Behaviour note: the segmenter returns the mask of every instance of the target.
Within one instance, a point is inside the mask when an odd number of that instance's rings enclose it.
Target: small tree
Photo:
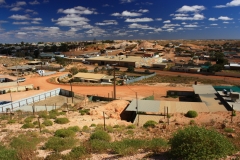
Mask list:
[[[72,67],[72,69],[71,67],[69,72],[73,75],[77,74],[78,73],[78,69],[76,67]]]
[[[128,66],[128,67],[127,71],[130,72],[134,72],[134,67],[132,66]]]

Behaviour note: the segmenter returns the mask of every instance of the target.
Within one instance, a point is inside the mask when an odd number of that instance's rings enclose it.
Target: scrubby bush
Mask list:
[[[16,120],[15,119],[11,119],[10,121],[9,119],[7,123],[10,124],[16,123]]]
[[[181,130],[178,130],[170,140],[171,147],[170,154],[173,158],[182,159],[216,159],[221,158],[233,153],[235,149],[234,145],[225,137],[219,133],[213,130],[208,130],[204,128],[195,126],[191,126]]]
[[[49,155],[43,160],[58,160],[62,159],[62,155],[59,153],[53,153]]]
[[[144,147],[146,143],[146,141],[145,140],[133,139],[125,139],[121,141],[116,141],[112,143],[111,144],[111,148],[112,152],[123,156],[129,155],[133,155],[137,153],[139,149],[145,148]]]
[[[185,116],[190,118],[194,118],[198,116],[198,113],[195,111],[191,110],[187,112]]]
[[[83,132],[88,132],[92,130],[87,126],[83,126],[82,131]]]
[[[21,128],[25,129],[30,128],[34,128],[34,124],[32,123],[25,123]]]
[[[44,122],[42,124],[46,126],[52,126],[53,124],[54,123],[50,120],[46,120],[48,119],[44,120]]]
[[[71,149],[76,144],[76,140],[75,139],[71,137],[67,138],[53,137],[52,137],[45,143],[45,147],[43,148],[51,150],[58,152],[65,151],[63,150]]]
[[[80,159],[84,159],[88,157],[89,155],[89,154],[86,148],[82,146],[77,146],[79,147],[75,147],[70,151],[72,152],[70,152],[66,155],[61,158],[64,160],[71,160]]]
[[[135,129],[136,127],[136,126],[132,124],[133,125],[129,125],[125,128],[130,129]]]
[[[89,115],[90,114],[89,110],[90,112],[90,109],[81,109],[83,110],[79,110],[79,113],[82,115],[86,115],[84,114]]]
[[[99,131],[95,131],[95,132],[91,134],[90,139],[90,140],[94,140],[95,139],[104,141],[109,142],[110,142],[111,138],[109,134],[108,133],[104,131],[98,130]]]
[[[110,143],[107,142],[102,140],[94,139],[92,140],[91,141],[90,139],[89,144],[91,148],[91,151],[94,153],[104,153],[108,152],[108,150],[110,147]]]
[[[54,135],[54,136],[59,137],[65,138],[66,137],[73,137],[75,134],[75,132],[71,130],[67,129],[59,129],[58,131],[57,129]]]
[[[234,133],[236,131],[232,128],[224,128],[224,131],[230,133]]]
[[[4,146],[0,145],[0,160],[11,160],[9,159],[13,160],[17,160],[18,158],[17,159],[17,154],[16,150],[12,149],[8,149]]]
[[[42,111],[38,112],[39,119],[40,118],[45,118],[43,119],[49,118],[48,113],[47,115],[47,111]]]
[[[30,117],[25,118],[24,121],[25,123],[29,123],[33,121],[33,117],[30,116]]]
[[[57,118],[55,121],[55,123],[61,124],[65,124],[69,122],[68,118]]]
[[[153,138],[153,139],[146,142],[147,143],[146,146],[145,150],[148,151],[150,151],[156,153],[160,153],[162,150],[167,148],[168,146],[168,142],[165,140],[161,138]]]
[[[154,128],[156,125],[158,123],[152,120],[150,120],[146,122],[143,126],[144,128],[148,128],[149,127]]]
[[[90,127],[96,127],[96,124],[91,124]]]
[[[71,130],[75,132],[79,132],[80,130],[81,129],[77,126],[72,126],[67,128],[69,129],[67,130]]]

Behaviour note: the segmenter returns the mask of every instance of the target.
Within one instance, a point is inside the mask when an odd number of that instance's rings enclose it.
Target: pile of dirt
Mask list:
[[[113,101],[105,105],[101,106],[97,107],[99,108],[95,108],[91,110],[90,111],[90,115],[93,115],[100,118],[101,117],[103,117],[103,112],[105,113],[105,117],[110,118],[118,119],[119,120],[121,119],[120,115],[122,112],[126,107],[129,103],[128,101],[124,100],[116,100],[114,101]]]
[[[153,48],[154,44],[147,41],[143,41],[139,46],[139,48]]]

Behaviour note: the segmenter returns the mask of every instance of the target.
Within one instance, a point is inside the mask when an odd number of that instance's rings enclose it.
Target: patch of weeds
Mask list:
[[[224,131],[228,133],[234,133],[236,131],[232,128],[224,128]]]
[[[17,155],[17,151],[14,149],[9,149],[4,146],[0,145],[0,160],[11,160],[9,159],[14,160],[18,160]]]
[[[12,124],[16,123],[16,120],[14,119],[10,119],[12,120],[8,120],[7,124],[8,122],[8,124]]]
[[[134,135],[134,131],[132,130],[128,130],[127,129],[126,134],[130,135]]]
[[[47,111],[39,111],[38,114],[39,118],[44,118],[45,119],[49,118]]]
[[[53,153],[49,155],[43,160],[58,160],[62,159],[62,155],[59,153]]]
[[[24,121],[25,123],[29,123],[33,121],[33,118],[34,117],[30,116],[24,119]]]
[[[56,137],[52,137],[45,143],[45,147],[43,148],[47,149],[52,150],[56,152],[60,152],[65,150],[70,149],[75,146],[76,142],[77,142],[76,139],[72,138],[73,137],[65,138]]]
[[[91,129],[87,126],[83,126],[82,130],[80,131],[84,132],[88,132],[87,133],[91,131]]]
[[[85,159],[89,157],[90,157],[90,155],[87,150],[84,146],[79,146],[72,148],[71,152],[70,152],[66,155],[62,156],[62,159],[65,160],[70,160],[81,159]]]
[[[138,153],[138,150],[144,148],[144,147],[146,143],[146,141],[145,140],[133,139],[125,139],[121,141],[116,141],[112,143],[111,144],[111,151],[112,149],[113,153],[118,154],[124,156],[134,155],[134,154]]]
[[[102,140],[94,139],[92,140],[90,140],[89,143],[91,150],[91,152],[96,153],[107,153],[109,148],[110,148],[110,143],[107,142]]]
[[[113,133],[114,131],[113,127],[111,126],[106,126],[106,131],[110,133]]]
[[[159,153],[164,150],[168,147],[168,142],[165,140],[161,138],[154,138],[148,141],[147,142],[146,146],[145,151],[150,151],[155,153]]]
[[[79,132],[80,130],[81,129],[77,126],[72,126],[67,128],[69,129],[67,130],[72,130],[74,132]]]
[[[90,127],[96,127],[96,124],[91,124]]]
[[[68,137],[72,137],[75,136],[75,132],[73,130],[65,129],[58,129],[60,130],[56,130],[54,136],[64,138]]]
[[[51,120],[45,119],[43,123],[42,124],[46,126],[52,126],[53,124],[53,122]]]
[[[81,109],[80,111],[79,109],[79,113],[82,115],[89,115],[90,114],[89,110],[90,112],[90,109]]]
[[[130,125],[129,125],[125,128],[128,129],[135,129],[136,127],[136,126],[132,124]]]
[[[96,140],[94,139],[108,142],[110,142],[111,138],[111,137],[108,133],[104,131],[98,130],[99,131],[95,131],[95,132],[91,134],[90,139],[91,140]]]
[[[197,123],[193,120],[190,120],[189,124],[191,125],[195,125]]]
[[[34,128],[35,126],[33,123],[29,122],[30,123],[25,123],[21,128],[25,129],[30,128]]]
[[[69,123],[69,122],[68,118],[57,118],[56,120],[55,118],[55,123],[60,124],[65,124]]]
[[[144,128],[148,128],[149,127],[154,128],[157,124],[158,123],[152,120],[150,120],[146,122],[143,126]]]

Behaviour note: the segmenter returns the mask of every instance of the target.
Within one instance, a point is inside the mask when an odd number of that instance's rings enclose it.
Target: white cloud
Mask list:
[[[173,28],[170,28],[165,31],[172,32],[175,30]]]
[[[40,24],[40,22],[38,21],[31,21],[32,24]]]
[[[22,35],[26,35],[28,33],[23,32],[19,32],[16,34]]]
[[[27,15],[21,15],[15,14],[17,15],[13,15],[9,17],[10,19],[19,20],[28,20],[29,18],[29,16]]]
[[[135,23],[132,24],[131,24],[127,27],[129,28],[133,28],[146,29],[156,29],[147,25],[143,25]]]
[[[15,5],[16,6],[23,6],[27,5],[25,1],[17,1]]]
[[[0,4],[5,4],[6,3],[5,0],[0,0]]]
[[[188,28],[192,28],[199,27],[199,26],[194,24],[190,24],[188,25],[184,25],[184,27]]]
[[[0,24],[3,23],[8,23],[8,21],[0,20]]]
[[[20,7],[12,7],[14,8],[10,9],[10,11],[18,11],[23,9]]]
[[[131,3],[135,0],[120,0],[120,3]]]
[[[28,3],[31,5],[36,5],[41,4],[36,0],[33,1]]]
[[[224,24],[228,24],[230,22],[223,22]]]
[[[48,0],[43,0],[43,3],[48,3],[50,1]]]
[[[140,12],[145,13],[150,11],[147,9],[141,9],[137,12]]]
[[[174,28],[180,26],[179,24],[166,24],[161,28]]]
[[[140,16],[143,14],[141,13],[133,12],[125,11],[121,12],[123,13],[114,13],[110,15],[115,16],[119,16],[132,17]]]
[[[184,6],[180,8],[175,12],[198,12],[202,11],[206,9],[205,7],[201,5],[202,6],[197,5],[191,6],[184,5]]]
[[[36,21],[42,21],[42,18],[34,18],[31,20]]]
[[[171,21],[169,20],[167,20],[162,23],[171,23]]]
[[[144,17],[146,18],[139,18],[131,19],[129,18],[124,21],[126,22],[150,22],[154,20],[152,18],[148,18]]]
[[[184,25],[188,23],[185,22],[180,23]]]
[[[97,25],[116,25],[119,23],[115,20],[105,20],[102,22],[94,23]]]
[[[31,23],[28,22],[13,22],[14,25],[27,25]]]
[[[153,5],[153,3],[149,2],[143,2],[139,3],[134,4],[136,5]]]
[[[112,7],[114,6],[107,4],[105,4],[101,6],[105,7]]]
[[[89,25],[88,22],[90,20],[84,17],[79,16],[81,15],[73,14],[69,14],[65,16],[57,19],[57,20],[52,19],[53,22],[58,22],[55,24],[62,26],[72,26],[70,27],[77,26],[82,26],[82,27],[86,25]]]
[[[205,19],[204,15],[197,13],[196,14],[195,13],[193,17],[179,16],[176,17],[172,19],[174,20],[201,20]]]
[[[158,21],[162,21],[162,18],[157,18],[154,20]]]
[[[189,14],[179,13],[181,14],[170,14],[170,16],[179,17],[189,16]]]
[[[63,10],[65,9],[58,9],[58,13],[73,14],[88,14],[86,15],[91,14],[97,14],[97,12],[94,12],[94,9],[91,9],[80,6],[78,6],[73,8],[67,9]]]
[[[212,26],[217,26],[219,24],[209,24]]]
[[[214,18],[210,18],[207,20],[212,21],[217,21],[219,19]]]
[[[233,18],[230,18],[226,16],[221,16],[217,19],[226,21],[230,20],[233,20]]]
[[[240,0],[232,0],[231,2],[227,3],[224,5],[216,5],[215,8],[219,8],[232,7],[240,6]]]

